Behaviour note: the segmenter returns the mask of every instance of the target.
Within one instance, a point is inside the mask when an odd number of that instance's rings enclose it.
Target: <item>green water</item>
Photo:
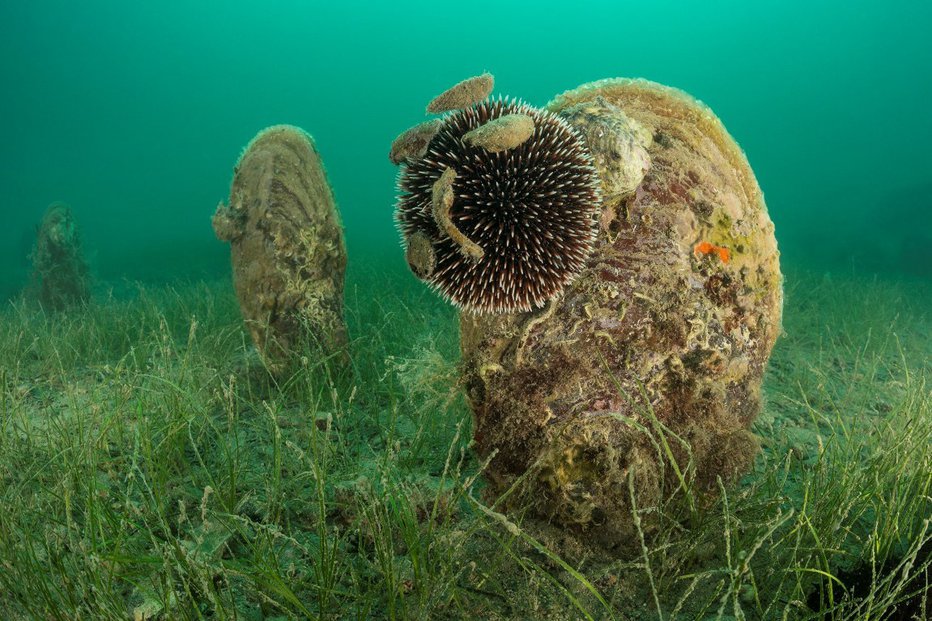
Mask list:
[[[905,608],[931,610],[932,346],[932,1],[832,2],[417,2],[187,0],[7,0],[0,3],[0,474],[0,620],[68,618],[355,619],[828,619],[900,619]],[[707,103],[744,148],[766,196],[786,276],[783,330],[763,381],[764,408],[751,427],[763,446],[753,472],[685,516],[678,495],[692,499],[693,460],[668,503],[638,509],[650,531],[639,534],[637,558],[589,549],[554,527],[485,505],[486,465],[471,447],[473,413],[464,397],[456,311],[413,278],[406,266],[393,219],[397,168],[388,161],[389,144],[401,131],[424,120],[425,103],[450,85],[485,71],[495,74],[496,92],[542,106],[559,93],[605,77],[641,77],[682,89]],[[308,130],[322,155],[344,223],[350,264],[345,298],[352,366],[312,354],[288,381],[267,375],[251,344],[230,281],[230,246],[215,239],[210,216],[227,197],[234,163],[246,143],[264,127],[285,122]],[[35,226],[54,200],[72,205],[94,278],[94,305],[43,314],[14,301],[28,281]],[[130,296],[105,294],[136,281],[153,284]]]
[[[452,83],[485,70],[496,75],[496,91],[542,105],[556,94],[587,81],[614,76],[642,77],[681,88],[709,104],[744,148],[764,190],[786,266],[932,279],[932,71],[932,2],[869,2],[493,3],[245,2],[238,0],[189,2],[36,1],[0,5],[0,79],[3,83],[0,203],[0,298],[16,293],[26,280],[32,229],[49,203],[60,199],[73,205],[96,276],[103,282],[131,279],[152,281],[226,274],[228,249],[214,239],[209,220],[217,203],[228,195],[232,165],[241,148],[260,128],[277,123],[297,124],[312,133],[324,158],[344,221],[352,265],[378,259],[403,264],[392,219],[396,170],[387,159],[388,144],[403,129],[423,119],[424,103]]]

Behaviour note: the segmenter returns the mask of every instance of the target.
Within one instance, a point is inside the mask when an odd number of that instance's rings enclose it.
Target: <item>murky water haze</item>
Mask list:
[[[401,264],[392,216],[396,170],[387,160],[388,145],[401,130],[422,120],[424,103],[450,84],[486,69],[496,75],[496,91],[542,105],[557,93],[605,76],[643,77],[683,89],[709,104],[744,148],[764,190],[786,265],[828,270],[877,271],[886,275],[932,279],[932,74],[930,70],[932,3],[770,2],[560,3],[441,3],[197,2],[132,3],[41,1],[0,5],[0,78],[3,82],[0,203],[0,296],[15,294],[26,279],[31,230],[51,201],[64,200],[74,208],[95,273],[104,280],[217,276],[227,270],[227,248],[214,239],[209,220],[218,201],[227,199],[232,166],[243,145],[261,128],[278,122],[299,125],[312,133],[324,159],[344,220],[351,262],[362,264],[384,255]]]

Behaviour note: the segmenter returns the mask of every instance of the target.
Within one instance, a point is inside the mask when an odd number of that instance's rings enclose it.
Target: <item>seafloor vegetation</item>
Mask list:
[[[351,272],[347,292],[352,366],[308,352],[297,374],[276,381],[263,371],[245,334],[231,287],[225,282],[142,289],[126,299],[100,297],[86,309],[50,315],[18,303],[0,313],[0,617],[7,619],[893,619],[927,619],[932,611],[932,395],[928,384],[932,346],[929,287],[804,274],[787,278],[785,333],[775,349],[765,383],[766,407],[754,428],[765,445],[754,472],[712,502],[681,502],[691,492],[688,464],[680,464],[684,481],[667,506],[638,508],[641,536],[627,556],[590,550],[555,529],[501,514],[482,492],[481,467],[469,449],[471,418],[457,385],[458,346],[455,313],[407,275]]]

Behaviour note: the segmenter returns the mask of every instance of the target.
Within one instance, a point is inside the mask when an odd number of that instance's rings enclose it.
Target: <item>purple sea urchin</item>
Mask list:
[[[415,234],[423,235],[432,242],[436,266],[424,279],[454,304],[474,313],[507,313],[528,311],[540,307],[555,296],[581,271],[593,247],[600,204],[599,181],[587,148],[575,130],[558,116],[516,101],[502,99],[479,103],[446,116],[423,157],[409,160],[399,179],[399,195],[396,218],[407,245]],[[506,115],[525,115],[534,121],[533,134],[524,142],[510,149],[494,152],[464,142],[465,134]],[[434,205],[434,187],[447,169],[452,169],[452,204],[437,210]],[[480,248],[482,253],[463,248],[466,241]],[[437,212],[447,216],[438,223]]]

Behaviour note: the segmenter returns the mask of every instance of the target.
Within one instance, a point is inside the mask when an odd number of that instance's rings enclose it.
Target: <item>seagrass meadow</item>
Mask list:
[[[927,380],[932,339],[924,289],[802,273],[788,275],[786,333],[771,362],[765,383],[766,406],[754,429],[766,440],[753,472],[690,519],[675,496],[667,506],[638,508],[658,525],[622,559],[587,549],[542,525],[525,526],[520,511],[504,514],[483,499],[482,464],[469,449],[470,416],[457,387],[455,314],[417,284],[394,278],[377,299],[365,292],[386,278],[382,272],[361,271],[349,277],[347,302],[353,367],[336,370],[327,358],[315,358],[293,375],[276,380],[247,363],[253,357],[228,280],[141,289],[129,300],[101,300],[98,306],[53,316],[15,305],[4,310],[2,327],[2,503],[0,518],[0,604],[4,618],[415,618],[563,619],[744,618],[921,618],[929,609],[929,499],[932,458],[932,407]]]
[[[0,148],[0,620],[314,620],[925,621],[932,618],[932,161],[930,6],[912,2],[660,3],[376,3],[303,0],[135,3],[41,1],[0,5],[0,110],[6,126]]]

